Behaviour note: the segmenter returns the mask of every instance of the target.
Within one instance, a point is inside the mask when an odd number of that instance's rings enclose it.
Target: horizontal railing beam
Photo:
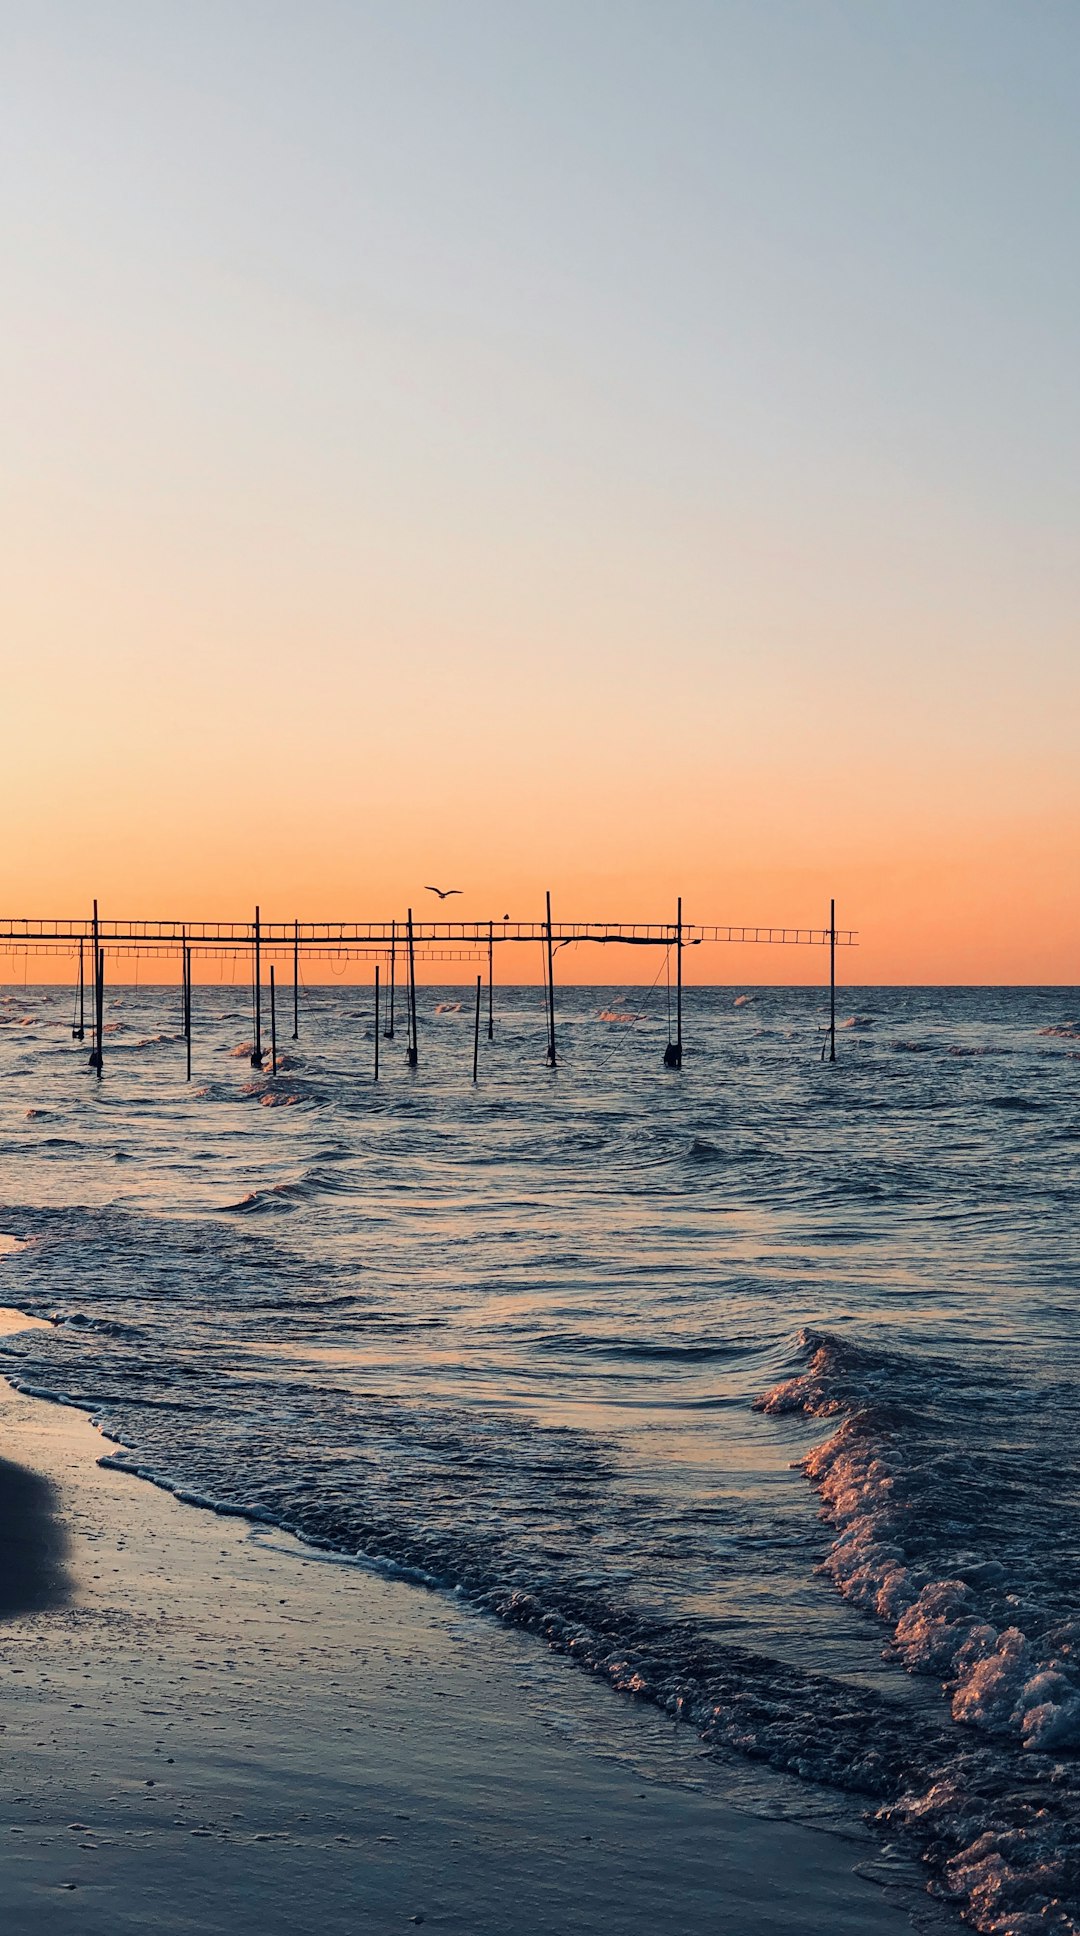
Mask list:
[[[256,935],[252,922],[111,921],[102,919],[97,930],[100,946],[144,952],[187,945],[199,953],[223,948],[252,949]],[[389,948],[395,924],[387,921],[359,923],[260,922],[260,946],[271,949],[327,952],[348,947]],[[547,932],[544,922],[519,921],[437,922],[414,922],[414,944],[427,948],[457,944],[471,948],[544,941]],[[682,945],[725,944],[825,947],[830,943],[830,929],[771,926],[686,925],[682,929]],[[577,944],[672,947],[678,940],[675,924],[553,922],[551,939],[559,945]],[[0,951],[53,950],[92,940],[95,931],[92,920],[10,919],[0,925]],[[857,930],[836,930],[837,947],[857,946]],[[404,923],[396,923],[397,940],[401,941]]]

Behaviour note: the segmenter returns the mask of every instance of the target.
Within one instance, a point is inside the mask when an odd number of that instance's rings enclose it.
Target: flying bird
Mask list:
[[[437,886],[427,885],[424,890],[436,894],[442,901],[452,895],[459,895],[464,891],[456,888],[444,890]]]

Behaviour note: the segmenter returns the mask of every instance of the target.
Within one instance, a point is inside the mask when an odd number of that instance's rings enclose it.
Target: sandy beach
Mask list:
[[[1,1885],[9,1929],[49,1932],[403,1930],[415,1925],[495,1935],[515,1926],[553,1932],[724,1930],[894,1936],[933,1912],[912,1869],[882,1864],[877,1845],[854,1824],[848,1836],[760,1816],[701,1789],[697,1745],[684,1729],[667,1780],[645,1779],[630,1759],[588,1745],[599,1706],[633,1712],[583,1676],[542,1658],[535,1643],[464,1614],[446,1598],[318,1556],[289,1540],[195,1508],[96,1461],[109,1449],[83,1414],[20,1395],[0,1386],[5,1462],[2,1479],[5,1818]]]

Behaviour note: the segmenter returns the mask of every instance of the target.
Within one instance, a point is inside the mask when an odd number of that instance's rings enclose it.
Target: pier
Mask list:
[[[493,1040],[495,1027],[495,966],[497,951],[531,947],[540,951],[545,993],[547,1066],[558,1069],[556,962],[560,951],[571,946],[662,950],[674,965],[675,1007],[663,1062],[676,1072],[683,1064],[684,953],[703,944],[818,948],[828,956],[829,1019],[821,1055],[836,1060],[836,950],[857,946],[857,930],[836,927],[835,901],[830,902],[828,922],[819,927],[686,922],[680,897],[672,922],[556,920],[548,892],[542,918],[427,919],[410,909],[388,920],[333,921],[266,920],[257,906],[250,919],[209,921],[105,917],[95,899],[90,916],[9,919],[0,921],[0,955],[69,957],[77,974],[72,1037],[82,1042],[86,1033],[86,958],[89,950],[93,981],[90,1063],[100,1078],[103,1068],[103,1009],[106,963],[170,960],[179,963],[187,1075],[191,1066],[193,963],[245,961],[252,994],[252,1067],[264,1068],[263,1017],[268,975],[272,1065],[277,1065],[277,996],[282,968],[291,969],[292,1039],[299,1037],[303,961],[320,962],[343,974],[351,963],[373,965],[376,990],[387,988],[385,1037],[393,1038],[397,978],[404,955],[408,1065],[416,1068],[420,1057],[416,992],[418,964],[472,963],[477,971],[476,1044],[484,979],[487,985],[487,1037]]]

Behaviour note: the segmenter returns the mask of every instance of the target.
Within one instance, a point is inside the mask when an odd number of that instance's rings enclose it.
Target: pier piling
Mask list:
[[[389,968],[389,991],[387,1025],[385,1032],[386,1039],[394,1039],[395,1031],[396,958],[396,919],[391,924]]]
[[[92,1047],[89,1059],[89,1066],[95,1069],[100,1079],[102,1050],[101,1031],[102,1025],[101,972],[100,931],[98,903],[96,897],[93,902],[92,935],[94,978],[94,1022],[92,1028]]]
[[[374,1082],[379,1082],[380,1026],[380,967],[377,962],[374,969]]]
[[[494,1031],[493,1022],[493,922],[489,921],[488,928],[488,1004],[487,1031],[488,1041],[493,1040]]]
[[[103,1074],[104,950],[100,947],[97,951],[95,997],[96,1022],[95,1029],[95,1049],[90,1061],[96,1070],[97,1080],[101,1079]]]
[[[254,1039],[250,1062],[252,1067],[261,1070],[263,1065],[263,1056],[261,1036],[261,926],[260,909],[256,905],[253,935],[253,1013]]]
[[[683,1048],[682,1015],[682,962],[683,940],[682,902],[681,895],[677,901],[677,917],[675,927],[676,969],[676,1033],[674,1042],[669,1040],[664,1053],[664,1063],[666,1067],[677,1070],[682,1068]],[[669,1031],[670,1027],[670,999],[669,995]]]
[[[476,1083],[478,1079],[478,1067],[482,987],[482,978],[479,974],[476,979],[476,993],[474,1027],[472,1081]]]
[[[271,963],[269,971],[270,993],[271,1041],[271,1072],[274,1077],[277,1073],[277,1045],[276,1022],[276,984],[275,965]]]
[[[191,1081],[192,1041],[192,991],[191,968],[191,948],[185,941],[183,952],[183,1029],[186,1047],[186,1080]]]
[[[297,918],[294,923],[293,958],[293,1023],[292,1038],[295,1042],[298,1038],[299,1007],[298,1002],[299,974],[299,922]]]
[[[81,1042],[85,1039],[85,973],[84,942],[81,936],[79,942],[79,962],[76,999],[76,1010],[72,1030],[72,1038]]]
[[[829,1060],[834,1063],[836,1059],[836,939],[835,898],[830,903],[829,949],[830,971],[830,1022],[829,1037],[830,1047]]]
[[[557,1066],[554,983],[553,970],[553,941],[550,891],[546,891],[545,941],[547,980],[548,1035],[547,1046],[547,1066],[554,1070]]]
[[[408,1038],[407,1059],[409,1067],[416,1067],[418,1063],[417,1018],[414,937],[413,916],[411,907],[407,912],[408,982]]]

